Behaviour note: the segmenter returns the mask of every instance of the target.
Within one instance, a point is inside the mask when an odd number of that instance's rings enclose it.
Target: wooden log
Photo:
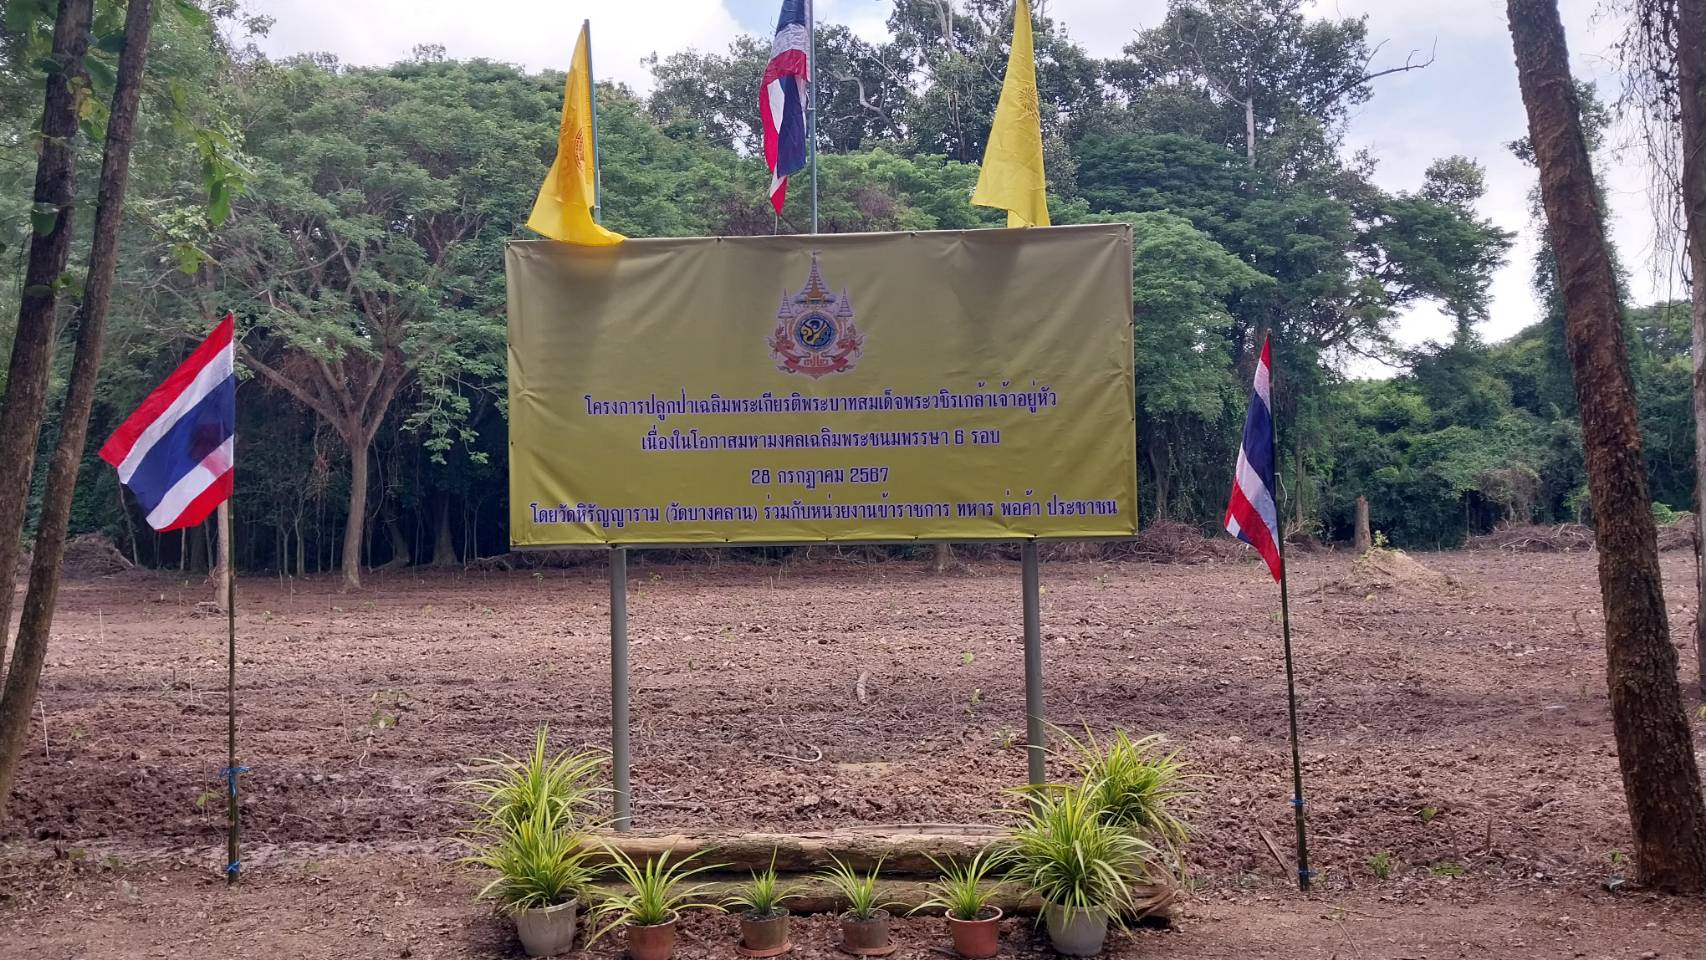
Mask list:
[[[787,874],[779,876],[781,887],[795,891],[785,904],[795,914],[840,913],[845,907],[845,901],[827,881],[811,875]],[[915,879],[879,879],[877,886],[879,900],[896,916],[903,916],[915,910],[921,915],[941,915],[941,907],[920,907],[932,897],[929,882]],[[1169,885],[1146,885],[1138,891],[1139,900],[1149,905],[1148,913],[1134,921],[1147,926],[1168,926],[1175,915],[1179,899],[1179,888]],[[695,878],[706,886],[694,899],[699,902],[720,904],[744,889],[749,880],[747,876],[728,873],[712,873]],[[1041,902],[1018,887],[999,885],[992,889],[990,902],[1009,916],[1034,916],[1040,912]],[[605,881],[594,885],[593,897],[626,890],[621,884]]]
[[[721,864],[729,871],[744,873],[765,869],[773,863],[780,873],[809,873],[829,868],[836,858],[857,870],[869,870],[881,863],[883,875],[902,877],[933,878],[940,872],[930,859],[942,862],[967,860],[1002,837],[1000,829],[960,825],[925,825],[864,830],[841,830],[795,834],[731,833],[599,834],[598,839],[637,861],[647,861],[669,851],[673,859],[698,853],[702,862]]]

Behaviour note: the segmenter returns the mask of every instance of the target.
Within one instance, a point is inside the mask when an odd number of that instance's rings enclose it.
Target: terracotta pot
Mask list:
[[[629,956],[634,960],[668,960],[672,956],[675,943],[677,916],[673,913],[669,920],[660,924],[644,926],[630,924],[627,928],[627,942]]]
[[[1053,904],[1045,904],[1044,915],[1051,943],[1056,951],[1064,955],[1085,957],[1100,955],[1104,944],[1110,916],[1106,910],[1094,908],[1086,910],[1069,909]]]
[[[852,954],[869,956],[883,955],[893,950],[890,940],[890,928],[891,916],[887,910],[877,910],[870,919],[857,919],[848,914],[840,916],[840,926],[843,948]]]
[[[552,956],[568,952],[573,948],[577,929],[578,899],[549,907],[523,910],[514,914],[515,925],[526,954],[530,956]]]
[[[976,920],[960,920],[950,916],[947,920],[955,952],[968,960],[984,960],[995,956],[999,951],[999,922],[1002,917],[1000,908],[986,907]]]
[[[789,945],[789,911],[784,907],[777,907],[768,916],[749,913],[742,914],[739,919],[741,933],[740,950],[742,955],[750,957],[770,957],[785,952]]]

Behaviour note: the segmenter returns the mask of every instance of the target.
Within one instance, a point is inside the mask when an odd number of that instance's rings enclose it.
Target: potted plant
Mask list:
[[[596,875],[583,834],[564,828],[563,815],[539,805],[526,820],[491,836],[467,861],[496,870],[497,876],[480,891],[479,897],[497,900],[501,910],[513,918],[518,935],[528,956],[550,956],[566,952],[574,946],[580,898]]]
[[[885,956],[894,952],[897,946],[890,941],[890,914],[885,903],[879,902],[876,889],[881,860],[867,873],[861,873],[832,855],[833,868],[819,876],[834,888],[848,904],[847,909],[840,917],[841,947],[844,951],[860,956]]]
[[[691,877],[717,867],[713,865],[688,866],[699,854],[693,854],[670,863],[670,850],[641,864],[622,851],[607,846],[614,871],[630,889],[627,893],[609,895],[593,909],[593,915],[605,924],[591,939],[595,942],[617,926],[626,927],[628,953],[635,960],[668,960],[673,953],[680,910],[692,908],[721,909],[717,904],[693,900],[705,891],[706,884],[684,884]]]
[[[528,755],[520,757],[503,754],[474,761],[474,769],[482,776],[462,783],[479,795],[474,802],[477,813],[474,833],[491,835],[528,821],[538,807],[548,807],[561,825],[567,826],[595,803],[603,789],[595,784],[605,760],[604,754],[590,751],[577,753],[564,750],[550,755],[547,744],[548,726],[543,725],[537,730],[534,748]]]
[[[792,949],[789,937],[789,911],[782,903],[795,895],[793,889],[780,886],[775,869],[775,853],[766,871],[753,873],[750,883],[726,901],[726,906],[740,908],[739,921],[742,938],[735,949],[743,956],[753,958],[775,957]]]
[[[1043,900],[1043,915],[1054,949],[1069,956],[1093,956],[1101,952],[1110,920],[1117,921],[1134,902],[1133,885],[1146,879],[1156,862],[1157,850],[1153,845],[1107,819],[1097,799],[1097,784],[1057,787],[1031,792],[1032,801],[1009,842],[1010,878],[1025,885]]]
[[[940,879],[929,888],[931,895],[912,912],[933,907],[944,909],[955,953],[970,960],[981,960],[995,956],[999,949],[999,926],[1003,911],[989,902],[1000,882],[988,882],[1005,863],[1007,852],[994,847],[979,851],[969,862],[944,864],[930,858],[941,874]]]
[[[1084,783],[1092,785],[1096,801],[1104,810],[1103,818],[1132,832],[1175,855],[1189,838],[1188,825],[1171,810],[1176,801],[1195,792],[1186,783],[1196,777],[1186,772],[1186,763],[1179,759],[1179,751],[1163,752],[1159,734],[1134,740],[1122,729],[1116,729],[1104,745],[1087,728],[1083,742],[1067,736],[1073,750],[1070,761]]]

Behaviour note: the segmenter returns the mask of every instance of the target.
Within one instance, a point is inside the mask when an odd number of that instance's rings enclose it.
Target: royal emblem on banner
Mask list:
[[[833,293],[823,279],[819,267],[818,252],[814,251],[806,284],[796,293],[783,292],[776,317],[778,322],[769,341],[772,357],[782,372],[806,375],[815,379],[831,374],[851,371],[861,355],[864,338],[854,323],[854,310],[847,292]]]

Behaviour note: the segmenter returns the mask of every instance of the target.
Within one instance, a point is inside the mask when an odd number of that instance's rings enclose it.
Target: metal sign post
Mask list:
[[[1037,541],[1025,540],[1022,545],[1022,583],[1024,630],[1025,691],[1028,773],[1030,786],[1041,786],[1046,780],[1046,741],[1041,629],[1040,624],[1040,576]]]
[[[627,833],[632,828],[630,765],[630,712],[627,619],[627,589],[626,548],[617,547],[610,550],[610,598],[612,745],[612,762],[614,830]]]

